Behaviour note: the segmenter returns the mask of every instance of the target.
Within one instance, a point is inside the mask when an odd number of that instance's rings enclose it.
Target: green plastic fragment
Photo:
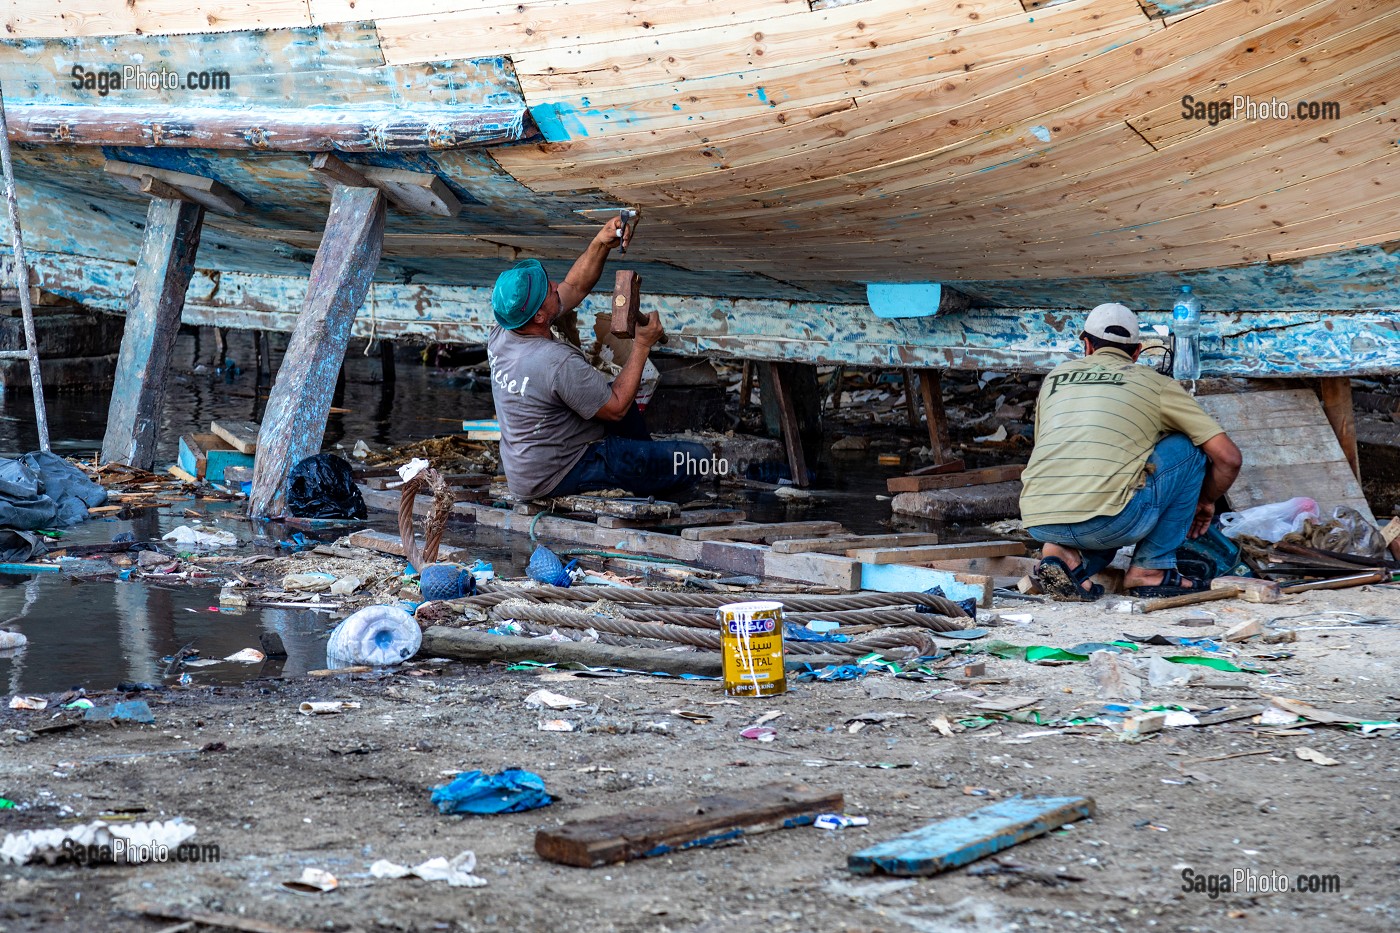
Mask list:
[[[1224,672],[1268,673],[1264,668],[1240,667],[1226,659],[1194,656],[1174,656],[1165,658],[1168,662],[1202,666]]]
[[[9,809],[14,809],[17,805],[12,801],[6,798],[0,797],[0,810]]]

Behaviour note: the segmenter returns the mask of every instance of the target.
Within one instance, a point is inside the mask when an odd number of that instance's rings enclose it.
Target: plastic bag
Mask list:
[[[330,454],[319,454],[300,461],[291,471],[287,499],[288,512],[295,517],[329,519],[364,519],[367,515],[366,505],[354,481],[351,467],[345,460]]]
[[[1227,513],[1219,517],[1223,533],[1232,540],[1246,534],[1272,543],[1278,541],[1288,534],[1301,529],[1305,519],[1318,519],[1320,512],[1317,502],[1310,498],[1298,497],[1287,501],[1257,506],[1238,512]]]
[[[431,800],[443,814],[464,813],[487,814],[519,812],[550,805],[554,798],[547,792],[544,780],[538,774],[518,769],[507,769],[496,775],[488,775],[479,770],[462,773],[449,783],[432,789]]]
[[[400,663],[412,657],[421,647],[421,630],[413,617],[397,606],[368,606],[349,616],[334,629],[327,644],[328,661],[331,667],[359,664],[386,666]]]
[[[1323,549],[1378,559],[1386,555],[1387,545],[1379,530],[1354,509],[1346,506],[1338,506],[1333,510],[1329,524],[1333,526],[1317,545]]]

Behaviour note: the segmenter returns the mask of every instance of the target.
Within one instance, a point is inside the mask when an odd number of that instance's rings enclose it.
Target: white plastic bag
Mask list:
[[[332,633],[327,645],[327,654],[331,667],[347,666],[343,663],[384,666],[401,663],[416,654],[421,645],[421,629],[412,616],[397,606],[369,606],[356,612],[340,623]]]
[[[1274,543],[1293,532],[1301,530],[1305,519],[1318,519],[1321,513],[1317,502],[1311,498],[1297,497],[1287,501],[1257,506],[1238,512],[1226,513],[1220,516],[1223,533],[1231,539],[1246,535]]]

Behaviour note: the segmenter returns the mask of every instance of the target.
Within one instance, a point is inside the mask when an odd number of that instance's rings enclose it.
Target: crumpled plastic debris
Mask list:
[[[112,849],[117,864],[136,864],[150,860],[159,845],[172,850],[196,835],[196,826],[177,818],[166,822],[155,821],[112,824],[99,820],[80,826],[33,830],[8,834],[0,845],[0,861],[20,866],[35,860],[51,865],[71,857],[73,849],[94,846]],[[119,853],[114,845],[119,839],[121,844]]]
[[[23,633],[6,630],[0,630],[0,651],[22,648],[27,645],[28,639]]]
[[[547,708],[556,710],[576,708],[587,705],[584,701],[579,700],[564,695],[541,689],[533,692],[525,698],[524,703],[528,708]]]
[[[831,830],[836,830],[854,826],[864,826],[869,824],[869,818],[861,816],[849,816],[842,814],[826,813],[817,815],[814,819],[812,824],[815,828]]]
[[[11,698],[8,705],[10,709],[38,711],[44,710],[48,706],[48,702],[44,697],[30,696],[24,696],[16,695]]]
[[[111,720],[144,723],[155,723],[155,717],[148,704],[143,700],[131,700],[119,702],[110,706],[94,706],[85,710],[84,719],[90,721]]]
[[[323,592],[329,590],[337,580],[334,574],[320,572],[290,573],[284,576],[281,585],[284,590],[295,592]]]
[[[197,549],[215,550],[222,547],[235,547],[239,545],[239,540],[236,535],[221,529],[208,530],[191,528],[190,526],[181,525],[162,537],[162,540],[175,542],[176,546]]]
[[[303,701],[298,708],[298,712],[303,715],[320,715],[337,714],[342,712],[361,708],[361,703],[350,701]]]
[[[527,573],[530,578],[543,584],[564,587],[570,586],[571,582],[569,571],[576,565],[577,561],[571,561],[569,565],[564,565],[556,554],[540,544],[533,552],[527,567]]]
[[[431,800],[443,814],[467,813],[488,814],[521,812],[549,805],[555,799],[547,792],[543,778],[533,772],[517,769],[507,769],[492,776],[478,770],[463,773],[447,784],[432,788]]]
[[[480,887],[488,884],[487,880],[474,874],[476,859],[474,852],[468,850],[460,853],[450,861],[443,857],[430,859],[410,868],[384,859],[377,861],[370,866],[370,874],[376,878],[394,879],[413,876],[429,882],[446,881],[451,887]]]
[[[294,893],[308,895],[317,895],[335,890],[339,885],[338,879],[331,873],[322,869],[309,867],[304,869],[301,876],[297,880],[283,882],[281,887]]]
[[[802,672],[796,675],[796,680],[805,681],[833,682],[851,680],[866,676],[872,672],[872,668],[859,665],[850,664],[838,665],[834,664],[821,668]]]

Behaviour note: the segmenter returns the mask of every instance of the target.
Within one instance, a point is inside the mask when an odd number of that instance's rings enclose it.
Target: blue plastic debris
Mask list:
[[[155,723],[155,718],[148,704],[142,700],[131,700],[119,702],[111,706],[95,706],[86,710],[84,714],[84,720],[106,720],[129,721],[144,723]]]
[[[431,799],[443,814],[469,813],[486,814],[521,812],[549,805],[554,799],[546,790],[544,780],[535,773],[518,769],[507,769],[498,774],[488,775],[479,770],[462,773],[447,784],[432,788]]]
[[[954,601],[971,619],[976,620],[977,601],[971,598]],[[923,592],[927,595],[931,595],[943,598],[948,598],[941,586],[934,586]],[[938,612],[935,608],[921,605],[915,607],[916,612],[932,614]]]
[[[828,632],[814,631],[806,627],[785,621],[783,625],[784,638],[789,641],[812,642],[849,642],[850,636]]]
[[[988,630],[984,628],[969,629],[940,632],[930,632],[936,637],[964,640],[974,640],[982,638],[988,635]]]
[[[860,665],[848,664],[844,665],[830,665],[817,669],[810,669],[796,675],[795,679],[799,681],[811,681],[828,682],[852,680],[857,679],[871,673],[871,669]]]
[[[435,563],[422,568],[420,575],[420,589],[425,600],[448,600],[474,595],[476,591],[476,581],[471,570],[459,564],[451,563]]]
[[[567,566],[562,563],[557,555],[549,549],[541,545],[533,552],[527,567],[527,573],[530,578],[540,583],[562,587],[569,587],[571,580],[568,572],[576,565],[577,561],[571,561]]]

